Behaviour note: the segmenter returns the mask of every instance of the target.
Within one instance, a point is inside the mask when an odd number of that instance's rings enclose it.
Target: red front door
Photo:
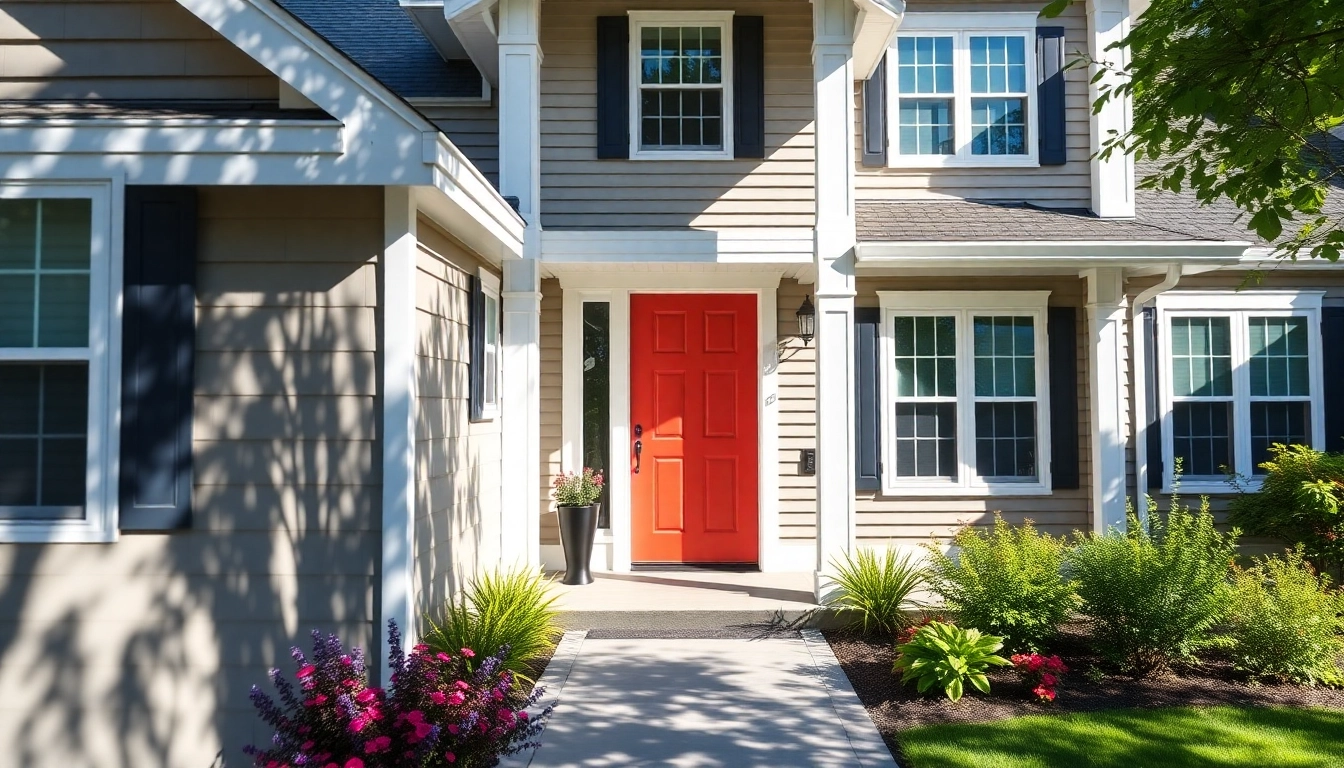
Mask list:
[[[758,439],[757,312],[755,295],[636,294],[631,296],[631,381],[632,561],[639,563],[758,563]]]

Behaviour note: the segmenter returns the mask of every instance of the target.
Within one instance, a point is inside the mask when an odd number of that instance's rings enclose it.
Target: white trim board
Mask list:
[[[813,258],[815,232],[811,227],[791,228],[755,228],[730,230],[543,230],[541,256],[544,262],[554,264],[595,263],[644,264],[667,263],[811,265]]]
[[[1237,265],[1251,243],[1236,241],[1180,241],[1060,240],[1040,241],[1003,240],[997,241],[862,241],[855,248],[857,267],[861,269],[869,265],[961,267],[978,268],[986,266],[1070,266],[1075,270],[1085,267],[1112,266],[1149,266],[1174,262],[1215,267]],[[956,258],[955,264],[946,260]]]
[[[578,470],[582,454],[582,305],[583,301],[610,301],[610,440],[614,462],[619,464],[620,446],[630,445],[630,295],[636,293],[749,293],[757,295],[758,349],[758,433],[759,565],[762,571],[797,571],[797,559],[779,537],[778,452],[777,292],[780,274],[744,273],[707,273],[677,274],[620,272],[562,275],[563,300],[562,381],[562,471]],[[631,473],[609,467],[611,570],[623,573],[631,569]]]

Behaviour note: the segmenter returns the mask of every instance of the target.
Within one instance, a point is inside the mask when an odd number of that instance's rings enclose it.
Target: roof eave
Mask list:
[[[866,80],[874,73],[895,37],[905,13],[905,0],[854,0],[858,13],[854,32],[853,55],[854,76],[856,80]]]
[[[870,241],[859,242],[855,249],[857,266],[861,268],[890,267],[959,269],[1004,268],[1150,267],[1156,264],[1182,264],[1212,266],[1233,266],[1239,264],[1250,243],[1239,241],[1082,241],[1049,240],[1043,241]]]

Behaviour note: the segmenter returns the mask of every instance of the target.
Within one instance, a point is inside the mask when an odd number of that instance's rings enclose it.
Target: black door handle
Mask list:
[[[634,444],[634,450],[636,461],[636,465],[634,469],[634,474],[639,474],[641,466],[642,442],[641,440],[636,440]]]

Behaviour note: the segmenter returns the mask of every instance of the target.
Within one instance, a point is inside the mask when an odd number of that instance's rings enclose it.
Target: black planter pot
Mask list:
[[[562,545],[566,560],[566,574],[561,582],[566,585],[587,585],[593,582],[590,569],[590,564],[597,526],[600,504],[582,507],[562,506],[558,507],[559,526]]]

